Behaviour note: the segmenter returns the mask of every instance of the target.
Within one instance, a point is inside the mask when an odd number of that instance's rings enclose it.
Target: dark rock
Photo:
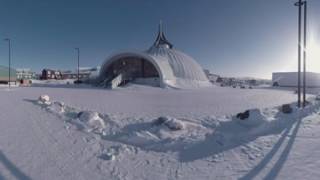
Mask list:
[[[249,118],[250,114],[250,111],[248,110],[242,113],[238,113],[236,116],[238,118],[242,120]]]
[[[292,112],[292,109],[290,104],[286,104],[282,105],[281,111],[286,114],[288,114]]]
[[[154,120],[153,124],[156,125],[161,125],[168,121],[169,118],[167,117],[162,116]]]
[[[82,111],[77,114],[77,118],[80,118],[83,113],[83,111]]]

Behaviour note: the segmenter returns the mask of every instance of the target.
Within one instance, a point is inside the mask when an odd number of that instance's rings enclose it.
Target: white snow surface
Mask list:
[[[0,113],[0,124],[2,128],[0,132],[0,179],[140,179],[318,179],[320,162],[318,155],[320,151],[320,144],[317,139],[320,135],[320,101],[310,94],[308,98],[310,104],[304,109],[298,109],[293,102],[297,96],[290,91],[284,91],[257,89],[239,89],[215,87],[205,89],[189,90],[165,89],[133,85],[115,90],[108,90],[86,86],[66,85],[4,89],[0,87],[0,108],[4,113]],[[293,112],[289,114],[280,113],[280,104],[292,103]],[[235,114],[250,109],[250,117],[244,121],[237,118]],[[48,95],[50,103],[39,103],[38,99],[39,95]]]

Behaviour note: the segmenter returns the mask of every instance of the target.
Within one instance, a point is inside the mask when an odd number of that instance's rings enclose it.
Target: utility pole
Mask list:
[[[5,38],[7,39],[3,39],[8,42],[8,58],[9,64],[8,62],[9,66],[9,69],[8,72],[9,70],[8,74],[9,78],[8,76],[9,80],[8,78],[8,85],[10,90],[11,86],[11,40],[9,38]]]

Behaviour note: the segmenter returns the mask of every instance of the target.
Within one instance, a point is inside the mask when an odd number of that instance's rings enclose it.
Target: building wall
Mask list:
[[[134,78],[137,77],[146,77],[144,78],[151,77],[159,77],[159,74],[154,66],[149,62],[143,59],[134,57],[125,57],[127,58],[123,58],[116,61],[111,64],[107,71],[108,72],[110,76],[114,76],[118,74],[122,71],[125,71],[126,73]]]
[[[277,72],[272,74],[272,79],[273,83],[278,83],[279,86],[286,87],[293,87],[297,86],[298,82],[298,73],[296,72]],[[320,73],[316,73],[308,72],[306,74],[306,86],[309,87],[320,87]],[[303,82],[303,75],[301,72],[301,86]]]

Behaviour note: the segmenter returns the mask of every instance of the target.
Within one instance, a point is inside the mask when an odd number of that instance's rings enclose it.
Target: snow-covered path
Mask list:
[[[182,117],[201,122],[200,125],[204,125],[210,121],[206,117],[211,115],[218,116],[228,114],[235,114],[249,108],[265,108],[291,102],[296,98],[291,92],[271,90],[245,90],[226,88],[218,88],[198,90],[166,90],[154,88],[141,89],[137,87],[112,91],[100,89],[85,89],[33,87],[31,88],[17,88],[10,91],[0,88],[0,128],[0,179],[239,179],[317,179],[320,173],[316,170],[320,165],[320,144],[317,140],[320,136],[320,120],[319,109],[314,113],[279,128],[279,132],[270,132],[255,138],[245,138],[221,148],[216,147],[215,136],[206,136],[204,140],[192,145],[185,145],[183,141],[180,147],[165,147],[169,144],[159,144],[162,148],[156,150],[157,144],[152,144],[147,147],[143,145],[136,146],[131,139],[122,139],[112,135],[102,138],[96,134],[79,131],[71,127],[61,117],[47,111],[37,105],[34,100],[41,94],[49,94],[51,98],[64,102],[69,106],[85,110],[92,110],[112,115],[113,121],[123,129],[127,129],[126,133],[145,126],[152,118],[162,115],[169,115],[175,117]],[[109,149],[119,153],[115,161],[107,161],[100,157]],[[221,131],[236,134],[232,129],[233,125],[226,124],[227,129],[222,127]],[[199,153],[191,157],[192,153]]]

